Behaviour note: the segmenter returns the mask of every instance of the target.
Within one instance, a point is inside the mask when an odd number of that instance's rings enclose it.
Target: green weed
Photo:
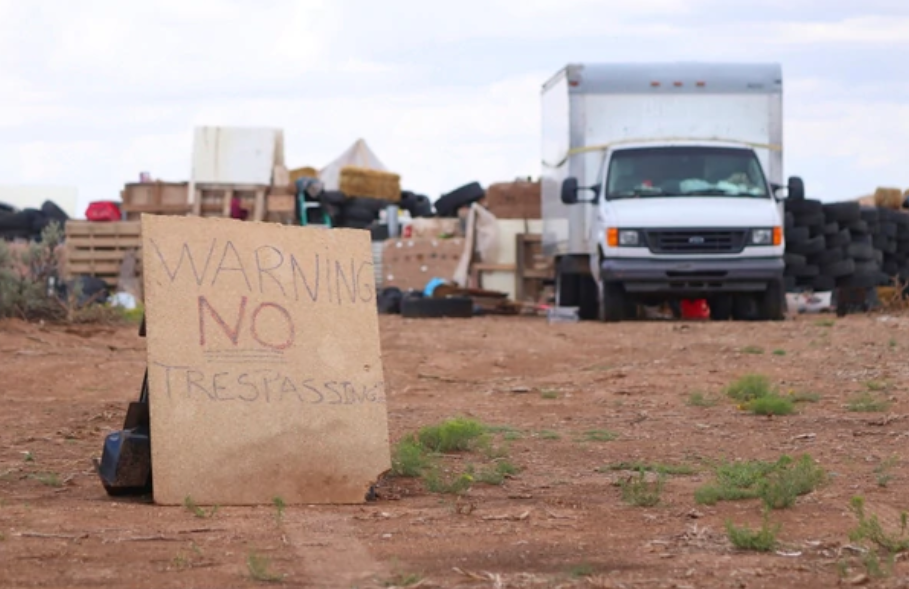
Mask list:
[[[846,405],[846,409],[851,412],[883,412],[888,410],[890,406],[890,402],[885,399],[878,398],[868,392],[864,392],[853,397]]]
[[[618,462],[599,468],[600,472],[613,471],[633,471],[637,472],[644,471],[667,475],[692,475],[698,471],[693,467],[688,465],[671,465],[656,463],[653,464],[641,462]]]
[[[599,430],[589,430],[582,433],[582,441],[595,442],[605,442],[614,441],[618,436],[613,432],[601,429]]]
[[[429,465],[430,461],[425,449],[415,438],[404,438],[397,443],[394,448],[392,454],[392,474],[401,477],[419,477],[425,468]]]
[[[730,384],[726,389],[727,396],[741,403],[747,403],[752,401],[769,395],[772,391],[769,379],[766,376],[757,374],[747,374]]]
[[[728,538],[735,547],[741,550],[745,550],[761,552],[768,552],[773,550],[778,545],[777,536],[781,526],[778,524],[771,525],[769,521],[769,514],[765,511],[763,517],[761,528],[757,530],[753,530],[746,526],[739,527],[726,520],[725,525]]]
[[[217,505],[214,506],[207,512],[201,507],[197,505],[191,497],[192,496],[187,495],[184,500],[184,507],[196,517],[201,518],[209,518],[214,516],[218,509]]]
[[[561,439],[561,435],[555,431],[547,430],[543,430],[538,433],[538,435],[541,439],[548,440],[557,440]]]
[[[896,465],[897,461],[896,457],[890,457],[875,467],[874,472],[878,486],[881,487],[886,487],[892,479],[892,475],[890,473],[890,469]]]
[[[748,410],[757,415],[789,415],[795,412],[795,406],[793,401],[787,398],[779,396],[775,394],[771,394],[766,396],[755,399],[747,404]]]
[[[550,400],[558,399],[559,395],[557,391],[550,389],[545,389],[541,391],[541,398],[545,399]]]
[[[763,348],[756,346],[750,345],[742,348],[741,352],[745,354],[750,354],[759,355],[764,353]]]
[[[621,492],[623,501],[632,505],[640,507],[651,507],[657,505],[660,501],[665,481],[665,477],[662,473],[658,474],[655,481],[647,481],[645,471],[641,470],[636,477],[629,478],[620,482]]]
[[[772,354],[776,356],[784,356],[786,355],[786,351],[782,349],[777,349],[773,350]]]
[[[467,451],[473,449],[488,433],[487,427],[477,420],[461,417],[448,420],[440,424],[421,428],[417,434],[418,441],[423,447],[433,452],[447,453]]]
[[[275,518],[276,516],[276,522],[279,526],[282,522],[284,513],[286,505],[284,501],[280,496],[273,497],[273,504],[275,505],[276,511]]]
[[[821,327],[833,327],[835,324],[835,320],[831,319],[822,319],[815,322],[815,325]]]
[[[761,498],[768,508],[780,509],[792,506],[797,497],[811,492],[823,483],[827,474],[807,455],[803,455],[797,462],[785,455],[775,462],[753,461],[720,464],[715,470],[716,481],[698,488],[695,492],[695,499],[698,504],[713,505],[721,501],[734,501]]]
[[[852,542],[868,541],[891,554],[909,551],[909,537],[907,537],[907,523],[909,523],[909,514],[903,510],[900,515],[900,530],[898,534],[887,533],[881,525],[876,515],[866,516],[864,498],[856,495],[850,502],[850,509],[859,521],[856,528],[850,532],[849,537]]]
[[[689,406],[700,407],[714,407],[720,400],[714,396],[708,396],[701,392],[694,392],[689,397],[687,403]]]
[[[594,567],[589,564],[585,563],[583,564],[575,565],[570,568],[568,572],[569,576],[576,579],[593,576],[596,572]]]
[[[251,578],[256,581],[260,582],[271,583],[279,582],[285,579],[285,575],[274,573],[270,571],[270,563],[268,559],[250,552],[247,558],[247,567]]]
[[[63,483],[60,478],[58,474],[54,473],[40,473],[31,475],[31,477],[46,486],[57,488],[62,487]]]

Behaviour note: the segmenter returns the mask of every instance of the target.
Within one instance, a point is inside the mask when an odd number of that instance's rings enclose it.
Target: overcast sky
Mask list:
[[[435,196],[473,179],[485,184],[539,173],[539,85],[566,63],[602,61],[778,61],[784,66],[785,173],[803,175],[810,196],[831,200],[857,197],[881,185],[909,187],[909,2],[901,0],[465,0],[454,2],[403,0],[79,0],[0,0],[0,183],[70,184],[80,188],[80,213],[91,200],[118,199],[120,188],[146,170],[165,181],[188,179],[193,127],[199,125],[279,126],[285,130],[288,166],[324,166],[361,136],[388,167],[402,175],[403,187]]]

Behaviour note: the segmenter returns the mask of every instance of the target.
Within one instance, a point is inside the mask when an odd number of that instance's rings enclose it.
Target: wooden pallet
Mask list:
[[[196,216],[209,217],[231,217],[231,202],[234,197],[239,197],[244,208],[251,212],[247,220],[256,221],[264,221],[266,210],[266,195],[269,189],[268,185],[203,184],[196,184],[194,188],[195,197],[192,204],[192,214]]]
[[[132,221],[138,221],[142,213],[165,215],[186,215],[190,212],[188,183],[150,182],[152,183],[134,183],[126,184],[121,192],[122,208],[125,220]]]
[[[75,221],[70,219],[65,225],[65,277],[70,278],[81,275],[94,276],[102,279],[111,286],[117,286],[122,260],[128,251],[135,251],[137,256],[137,270],[141,277],[141,225],[139,221],[104,222]]]

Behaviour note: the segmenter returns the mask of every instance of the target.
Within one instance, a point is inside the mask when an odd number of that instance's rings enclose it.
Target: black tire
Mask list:
[[[583,274],[578,276],[579,293],[579,319],[587,321],[595,321],[599,319],[600,315],[599,289],[596,280],[589,274]]]
[[[827,222],[824,227],[824,236],[835,235],[840,231],[840,227],[839,223],[835,222]]]
[[[808,260],[809,263],[816,264],[820,266],[824,266],[838,262],[846,258],[845,252],[843,248],[831,248],[833,249],[828,249],[812,257]]]
[[[812,290],[815,292],[828,292],[833,291],[836,287],[836,279],[832,276],[821,275],[812,279]]]
[[[895,260],[885,260],[885,261],[881,268],[882,271],[889,276],[898,276],[900,269],[900,264]]]
[[[888,255],[894,255],[897,251],[897,242],[892,239],[888,239],[879,249],[884,253]]]
[[[880,224],[880,233],[889,238],[896,238],[898,234],[898,227],[896,223],[892,221],[887,221]]]
[[[716,321],[728,321],[732,318],[733,312],[733,298],[729,295],[718,295],[708,300],[709,311],[711,320]]]
[[[826,247],[825,237],[821,236],[816,236],[805,241],[792,243],[787,249],[791,252],[808,256],[824,251]]]
[[[863,244],[873,246],[873,236],[869,234],[853,234],[851,237],[851,242],[854,244]]]
[[[342,208],[346,205],[347,197],[342,191],[323,191],[319,197],[320,202],[332,206]]]
[[[791,276],[784,276],[784,280],[783,282],[785,292],[795,292],[797,286],[795,277]]]
[[[789,243],[802,242],[808,241],[811,237],[809,227],[796,226],[785,231],[784,236],[788,246]]]
[[[821,275],[833,278],[838,278],[850,275],[856,272],[856,265],[852,259],[844,259],[821,267],[820,270]]]
[[[821,202],[813,199],[793,200],[787,199],[784,206],[786,211],[792,213],[797,216],[814,214],[823,212],[823,206]]]
[[[435,208],[440,217],[457,217],[458,210],[480,200],[485,196],[485,192],[481,185],[477,182],[471,182],[441,196],[435,203]]]
[[[404,297],[401,302],[401,316],[407,318],[468,318],[474,316],[474,307],[473,300],[469,297],[450,297],[442,298]]]
[[[807,264],[807,258],[803,255],[787,252],[784,255],[784,262],[787,267],[792,266],[801,266]]]
[[[852,235],[848,229],[844,229],[833,235],[825,237],[825,241],[828,248],[839,248],[848,246],[852,241]]]
[[[342,228],[368,230],[373,226],[374,220],[349,219],[342,216],[336,222],[336,227]]]
[[[856,202],[844,202],[830,203],[823,205],[823,210],[827,219],[843,224],[847,224],[853,221],[858,221],[861,217],[861,206]]]
[[[844,226],[854,235],[857,234],[867,234],[869,231],[869,225],[863,220],[857,220],[849,223]]]
[[[786,212],[784,215],[784,224],[787,231],[791,227],[795,226],[795,218],[794,214],[790,212]]]
[[[49,219],[58,221],[62,226],[70,217],[56,204],[48,200],[43,202],[40,209]]]
[[[621,284],[605,282],[603,288],[600,319],[605,322],[619,322],[627,318],[628,304],[627,296]]]
[[[816,265],[806,264],[799,266],[793,266],[790,275],[796,276],[798,278],[812,278],[820,274],[820,268]]]
[[[816,213],[808,213],[800,215],[798,213],[795,218],[795,222],[796,226],[816,228],[822,228],[826,225],[826,220],[824,216],[820,211]]]
[[[858,243],[851,243],[847,248],[847,256],[853,258],[857,261],[866,261],[874,259],[874,249],[870,244]]]
[[[837,280],[837,287],[854,288],[872,288],[878,285],[881,274],[882,273],[876,272],[861,274],[857,273]]]
[[[873,260],[869,261],[859,261],[857,260],[854,265],[855,268],[854,273],[857,274],[869,274],[881,271],[878,262]]]
[[[759,318],[768,321],[778,321],[784,319],[786,303],[784,284],[780,281],[772,281],[768,283],[767,290],[758,296],[757,305]]]
[[[377,297],[378,314],[401,314],[401,305],[404,295],[400,288],[396,287],[384,287],[379,293]]]
[[[875,207],[860,207],[860,218],[870,225],[874,223],[878,223],[880,220],[880,215],[879,210]]]

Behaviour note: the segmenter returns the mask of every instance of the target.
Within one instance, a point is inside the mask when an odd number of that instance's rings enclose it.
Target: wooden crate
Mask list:
[[[192,206],[192,215],[207,217],[230,217],[231,211],[231,202],[234,197],[240,197],[242,206],[250,212],[247,220],[256,221],[264,221],[266,213],[266,195],[269,189],[267,185],[206,184],[205,184],[196,184],[195,189],[195,197]]]
[[[105,222],[75,221],[68,220],[65,227],[65,276],[69,278],[81,275],[95,276],[102,279],[113,287],[117,285],[122,260],[128,251],[133,250],[137,253],[137,269],[141,277],[141,225],[139,221]]]
[[[149,182],[151,183],[127,183],[121,193],[122,208],[126,221],[138,221],[142,213],[166,215],[187,215],[191,210],[188,197],[188,183]]]
[[[544,290],[546,283],[554,279],[554,271],[553,260],[542,253],[542,235],[525,233],[516,235],[515,298],[518,302],[539,301]]]

